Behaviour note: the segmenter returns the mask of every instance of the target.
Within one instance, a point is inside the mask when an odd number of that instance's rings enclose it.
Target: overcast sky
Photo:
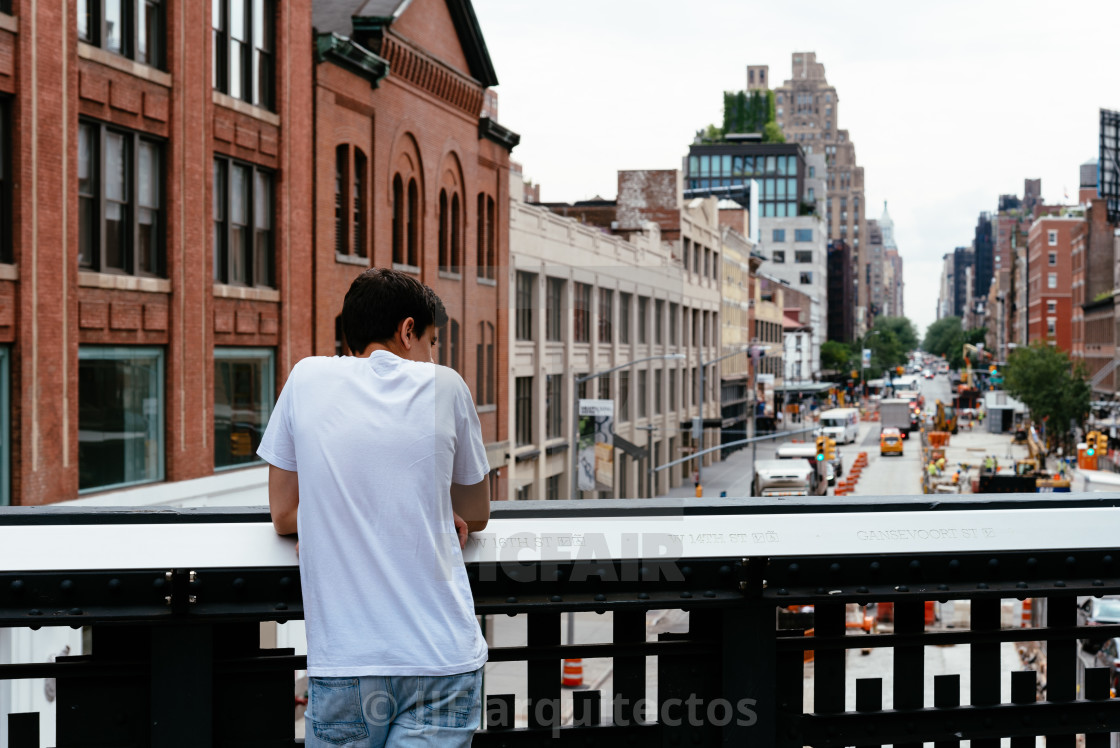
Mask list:
[[[678,169],[697,128],[721,121],[722,91],[744,89],[747,64],[768,64],[774,84],[790,78],[792,52],[815,51],[840,99],[838,126],[848,130],[864,170],[868,217],[878,218],[887,199],[905,269],[905,311],[921,333],[934,320],[942,254],[971,241],[979,211],[995,211],[999,193],[1022,194],[1023,178],[1041,178],[1045,201],[1076,200],[1079,165],[1097,155],[1099,108],[1120,109],[1120,6],[1113,0],[1094,0],[1067,5],[1019,0],[938,0],[931,2],[803,0],[797,3],[718,0],[690,3],[655,0],[567,0],[559,4],[515,0],[473,0],[499,80],[499,119],[522,137],[512,156],[541,187],[542,200],[563,201],[616,196],[618,169]]]

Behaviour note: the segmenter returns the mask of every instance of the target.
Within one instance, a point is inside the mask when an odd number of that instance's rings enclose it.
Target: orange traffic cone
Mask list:
[[[563,659],[562,686],[572,688],[583,686],[583,680],[582,659]]]

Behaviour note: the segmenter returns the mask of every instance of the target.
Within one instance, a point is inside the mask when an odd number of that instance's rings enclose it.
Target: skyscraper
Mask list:
[[[858,290],[856,323],[857,333],[868,325],[870,272],[866,243],[867,229],[864,199],[864,172],[856,163],[855,147],[847,131],[838,128],[838,95],[835,88],[828,83],[823,64],[816,61],[815,52],[795,52],[792,56],[792,77],[775,90],[777,120],[788,141],[800,143],[807,153],[825,153],[828,163],[828,196],[825,214],[830,240],[841,239],[851,247],[854,273]]]

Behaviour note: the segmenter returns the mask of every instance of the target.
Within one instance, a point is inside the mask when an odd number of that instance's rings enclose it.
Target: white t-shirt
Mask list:
[[[451,482],[471,486],[486,478],[489,471],[478,418],[467,385],[454,370],[433,364],[408,361],[386,351],[374,351],[370,357],[311,357],[299,361],[289,375],[257,453],[270,464],[298,473],[300,560],[310,676],[407,675],[449,675],[478,669],[487,660],[487,648],[474,614],[473,599],[455,532],[450,497]]]

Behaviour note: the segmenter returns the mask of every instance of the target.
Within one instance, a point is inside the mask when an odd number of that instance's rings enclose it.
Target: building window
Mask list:
[[[813,281],[812,277],[813,273],[804,271],[800,273],[800,284],[805,285],[811,285]]]
[[[649,340],[649,298],[639,296],[638,301],[638,344],[648,344]]]
[[[1057,266],[1057,252],[1048,252],[1048,262],[1049,266]]]
[[[598,335],[599,342],[606,343],[612,342],[613,336],[612,322],[613,320],[613,291],[609,289],[600,289],[599,294]]]
[[[454,319],[449,319],[447,323],[439,328],[437,334],[437,363],[442,366],[446,366],[460,372],[460,323]]]
[[[219,469],[261,462],[256,453],[272,410],[275,397],[274,352],[270,349],[216,347],[214,351],[214,467]]]
[[[532,399],[533,377],[517,377],[515,381],[515,393],[516,399],[515,406],[516,440],[518,446],[533,444],[533,430],[532,426],[533,404]]]
[[[563,375],[556,374],[546,376],[546,438],[555,438],[563,436],[562,407],[562,397]]]
[[[1053,314],[1056,313],[1056,300],[1047,300],[1047,313]]]
[[[605,373],[605,375],[598,377],[598,399],[609,400],[611,397],[611,375]]]
[[[669,345],[676,346],[679,342],[679,305],[675,303],[669,303]]]
[[[80,40],[144,64],[159,68],[164,67],[165,27],[163,15],[163,3],[159,0],[78,0],[77,16],[78,34]],[[10,2],[0,3],[0,10],[10,13]]]
[[[164,480],[164,428],[163,351],[157,348],[81,346],[79,350],[79,370],[78,459],[80,492]]]
[[[628,293],[620,293],[619,316],[619,343],[624,344],[630,344],[630,324],[631,314],[632,294]]]
[[[520,501],[525,500],[530,500],[532,497],[533,485],[531,482],[520,487],[516,491],[516,500]]]
[[[664,384],[664,372],[661,368],[654,371],[654,413],[658,414],[662,413],[663,406]]]
[[[677,373],[678,375],[677,369],[671,368],[668,373],[669,387],[669,405],[668,405],[670,412],[676,411],[677,407],[678,388],[677,381],[678,380]]]
[[[631,372],[623,370],[619,372],[618,403],[618,418],[619,422],[626,422],[630,420],[630,384]]]
[[[335,213],[335,252],[343,255],[352,254],[359,257],[367,257],[368,196],[366,158],[361,149],[345,144],[336,145]]]
[[[772,254],[774,263],[781,264],[785,263],[785,250],[773,250]]]
[[[795,229],[795,242],[809,242],[813,241],[813,233],[812,229]]]
[[[546,341],[563,341],[563,300],[566,280],[558,278],[547,278],[546,334]]]
[[[1047,318],[1047,336],[1054,336],[1056,333],[1056,318]]]
[[[1047,234],[1049,246],[1056,246],[1057,244],[1058,230],[1048,230]]]
[[[785,229],[772,229],[772,241],[776,243],[785,242]]]
[[[1057,289],[1057,273],[1047,273],[1047,289]]]
[[[573,340],[577,343],[585,343],[590,342],[591,320],[591,295],[592,289],[590,285],[576,282],[574,286],[573,320],[574,326]]]
[[[392,227],[393,263],[415,271],[419,270],[419,251],[421,232],[421,213],[419,189],[415,178],[411,177],[407,180],[407,188],[404,177],[399,174],[394,176],[392,191]]]
[[[642,370],[638,372],[638,419],[645,419],[648,415],[648,370]]]
[[[795,250],[795,263],[813,263],[813,252],[810,250]]]
[[[516,275],[516,340],[533,341],[533,318],[534,296],[537,280],[536,274],[519,271]]]
[[[10,142],[11,124],[8,105],[7,101],[0,100],[0,262],[9,263],[13,262],[12,245],[13,232],[11,191]]]
[[[559,473],[554,475],[548,476],[546,487],[546,500],[556,500],[560,499],[560,477]]]
[[[494,199],[484,193],[479,193],[477,199],[477,233],[478,277],[492,280],[496,280],[496,205]]]
[[[458,192],[452,192],[449,197],[447,189],[441,189],[439,197],[439,209],[438,224],[439,228],[438,241],[439,270],[456,274],[461,273],[462,263],[462,229],[460,203]]]
[[[476,402],[479,406],[495,404],[496,358],[494,325],[487,321],[480,321],[479,326],[479,341],[476,346]]]
[[[165,273],[161,203],[162,197],[161,145],[133,133],[111,129],[91,123],[81,123],[79,127],[78,150],[79,164],[78,186],[79,202],[79,263],[81,267],[101,272],[163,277]]]
[[[656,299],[654,303],[654,340],[655,344],[660,345],[664,344],[664,301],[660,299]]]
[[[267,109],[274,109],[273,79],[274,57],[274,13],[273,0],[212,0],[213,73],[212,84],[214,88],[233,97]]]
[[[250,286],[274,287],[273,238],[273,180],[271,172],[247,164],[222,157],[215,157],[214,165],[214,280],[219,283]]]

